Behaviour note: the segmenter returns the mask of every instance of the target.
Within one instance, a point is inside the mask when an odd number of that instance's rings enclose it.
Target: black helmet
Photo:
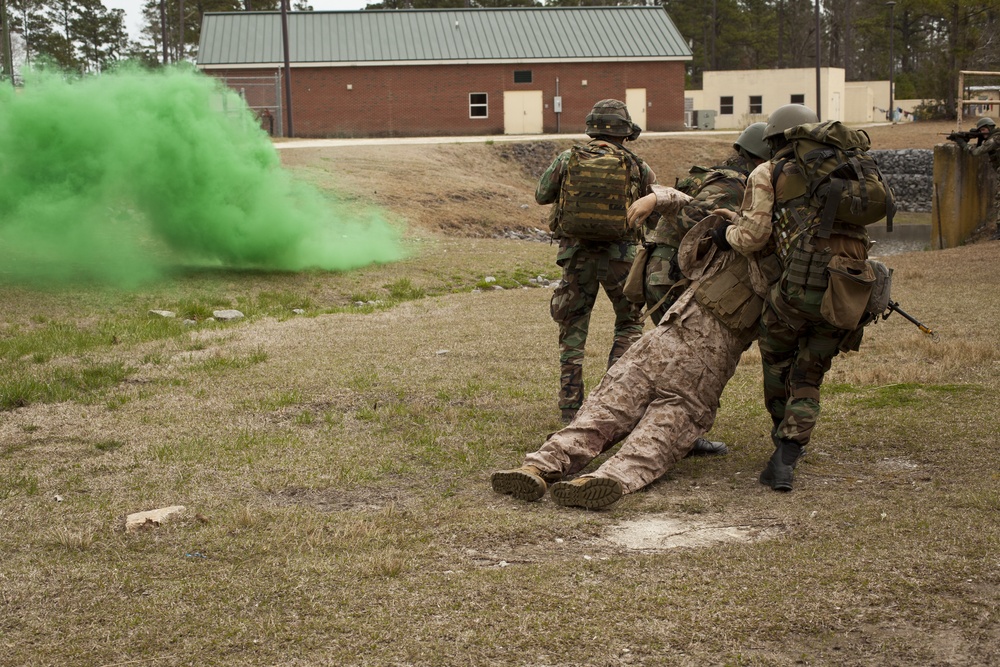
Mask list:
[[[642,129],[632,122],[626,106],[623,102],[613,99],[605,99],[596,103],[591,112],[586,118],[586,134],[592,137],[603,136],[621,137],[631,140],[637,139]]]
[[[748,126],[739,136],[733,145],[734,149],[743,151],[763,160],[769,160],[771,151],[764,138],[764,131],[767,124],[763,122],[757,122]]]
[[[770,114],[762,137],[766,140],[783,134],[786,130],[799,125],[819,122],[818,118],[814,111],[802,104],[787,104],[776,109]]]
[[[976,131],[984,127],[989,127],[996,128],[996,122],[992,118],[988,117],[983,117],[978,120],[976,126]]]

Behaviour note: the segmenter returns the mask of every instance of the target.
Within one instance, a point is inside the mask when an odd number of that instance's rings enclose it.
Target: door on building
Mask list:
[[[626,96],[625,103],[633,122],[645,131],[647,129],[646,104],[646,88],[634,88],[632,89],[626,89]]]
[[[504,134],[541,134],[543,130],[543,96],[542,91],[504,91]]]

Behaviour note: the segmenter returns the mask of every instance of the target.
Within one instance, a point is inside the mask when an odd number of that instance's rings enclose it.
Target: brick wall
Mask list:
[[[370,66],[360,67],[292,68],[293,125],[296,137],[406,136],[503,134],[504,126],[503,91],[542,90],[544,103],[543,132],[557,132],[557,115],[552,108],[557,76],[564,108],[558,119],[559,133],[582,134],[585,118],[596,100],[610,97],[625,100],[626,88],[646,88],[648,131],[683,130],[684,84],[684,62],[588,63]],[[469,118],[469,93],[488,94],[488,118]],[[207,70],[215,76],[273,76],[275,70]],[[531,84],[513,83],[513,71],[531,70]]]

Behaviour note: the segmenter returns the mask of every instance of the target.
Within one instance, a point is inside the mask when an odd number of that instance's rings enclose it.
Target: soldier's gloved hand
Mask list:
[[[725,251],[732,250],[732,247],[726,238],[726,232],[732,225],[731,221],[726,220],[710,231],[710,233],[713,243],[721,250]]]

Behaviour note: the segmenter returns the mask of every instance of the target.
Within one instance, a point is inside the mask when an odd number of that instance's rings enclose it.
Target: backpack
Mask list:
[[[806,195],[809,199],[810,208],[818,212],[819,229],[814,234],[821,238],[829,238],[834,222],[863,227],[885,219],[890,230],[896,208],[894,195],[875,159],[868,152],[872,142],[865,130],[853,130],[837,120],[797,126],[785,132],[794,153],[795,161],[806,181]],[[775,170],[775,182],[782,166],[782,162]]]
[[[562,183],[559,201],[559,230],[563,235],[583,240],[602,241],[621,241],[630,237],[626,216],[627,209],[638,197],[638,158],[627,149],[610,146],[577,145],[572,148]],[[633,178],[633,169],[637,175]]]

